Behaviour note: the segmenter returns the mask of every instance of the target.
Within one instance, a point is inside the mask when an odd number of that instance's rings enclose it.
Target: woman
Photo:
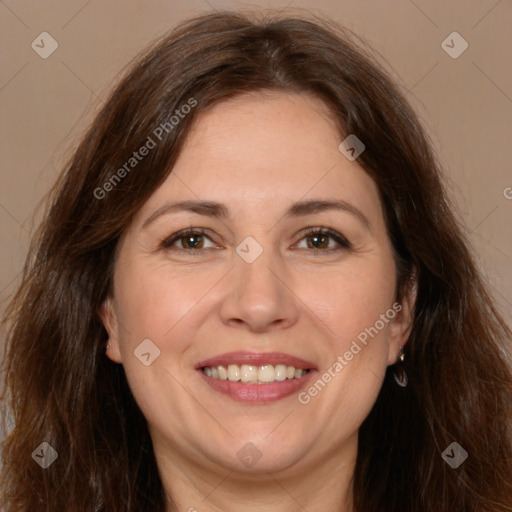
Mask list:
[[[3,447],[2,497],[7,511],[297,511],[512,511],[511,374],[507,359],[511,333],[496,310],[478,274],[442,186],[432,150],[416,116],[390,80],[341,29],[327,23],[296,19],[251,19],[241,14],[221,13],[196,18],[180,25],[135,63],[100,112],[55,189],[51,205],[30,254],[21,286],[10,308],[6,390],[14,426]]]

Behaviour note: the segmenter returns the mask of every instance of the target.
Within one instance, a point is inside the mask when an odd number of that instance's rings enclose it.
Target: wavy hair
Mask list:
[[[131,393],[122,367],[105,357],[107,335],[97,313],[111,287],[117,243],[137,211],[170,173],[197,114],[210,106],[245,92],[273,90],[312,94],[325,102],[338,123],[340,140],[354,133],[367,147],[357,160],[378,186],[397,267],[397,291],[401,298],[416,277],[417,293],[412,330],[405,351],[409,387],[395,386],[390,366],[376,403],[360,428],[358,453],[353,482],[356,512],[431,512],[512,511],[512,377],[509,365],[511,332],[498,312],[477,269],[467,241],[442,184],[440,170],[429,139],[408,102],[371,53],[348,31],[319,17],[264,15],[221,12],[184,21],[133,62],[91,125],[50,194],[45,217],[32,242],[20,286],[6,313],[7,336],[3,406],[13,425],[2,446],[1,500],[7,512],[163,512],[167,506],[146,422]],[[125,176],[104,194],[98,192],[154,131],[193,97],[198,104]],[[58,459],[44,471],[30,456],[41,442],[47,442],[58,452]],[[455,440],[470,454],[461,466],[453,470],[440,455]]]

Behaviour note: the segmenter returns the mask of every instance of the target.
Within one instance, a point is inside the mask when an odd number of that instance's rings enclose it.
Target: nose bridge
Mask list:
[[[255,238],[247,237],[238,247],[231,279],[229,293],[224,302],[222,309],[223,321],[228,322],[244,323],[254,330],[265,330],[269,325],[280,323],[289,324],[295,322],[297,317],[297,305],[293,296],[284,284],[286,282],[285,267],[280,259],[278,250],[269,244],[271,237],[267,236],[261,245]]]
[[[272,246],[270,241],[271,237],[267,236],[262,244],[258,243],[253,237],[247,237],[237,248],[238,259],[235,264],[236,268],[235,271],[238,279],[237,288],[237,293],[241,299],[259,301],[264,302],[269,305],[282,294],[282,283],[276,276],[276,268],[281,268],[279,261],[278,251]]]

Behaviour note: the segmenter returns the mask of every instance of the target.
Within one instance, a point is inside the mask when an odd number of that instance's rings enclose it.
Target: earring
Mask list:
[[[403,364],[405,360],[405,354],[403,348],[404,347],[400,347],[398,357],[399,362],[396,366],[395,370],[393,372],[394,379],[397,384],[401,387],[406,387],[408,384],[408,380],[406,372]]]
[[[105,348],[105,352],[107,352],[109,350],[110,346],[110,340],[109,340],[106,345]]]

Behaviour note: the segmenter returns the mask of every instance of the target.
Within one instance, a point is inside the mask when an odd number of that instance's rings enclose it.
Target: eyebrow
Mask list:
[[[347,212],[353,215],[371,231],[371,226],[368,219],[358,208],[343,200],[308,200],[294,203],[287,209],[282,218],[292,218],[305,216],[316,213],[332,210]],[[209,217],[225,219],[229,217],[229,209],[224,205],[218,202],[210,201],[187,200],[178,202],[166,203],[151,214],[144,222],[142,227],[144,228],[161,215],[185,211]]]

